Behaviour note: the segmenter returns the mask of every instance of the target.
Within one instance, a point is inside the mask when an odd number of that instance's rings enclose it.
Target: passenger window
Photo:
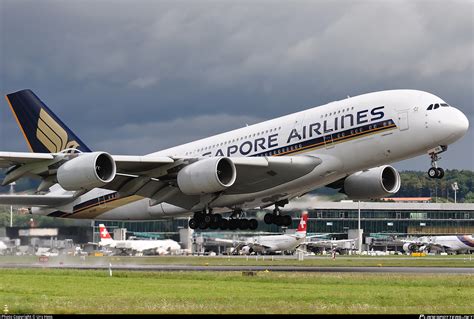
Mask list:
[[[432,110],[433,106],[433,104],[430,104],[428,108],[426,109],[428,110]]]

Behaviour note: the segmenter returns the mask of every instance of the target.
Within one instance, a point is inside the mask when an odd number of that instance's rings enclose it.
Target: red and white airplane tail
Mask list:
[[[100,242],[103,245],[108,245],[114,242],[114,241],[107,230],[104,224],[99,224]]]
[[[297,231],[296,233],[298,237],[306,237],[307,227],[308,211],[303,211],[301,217],[300,222],[298,226]]]

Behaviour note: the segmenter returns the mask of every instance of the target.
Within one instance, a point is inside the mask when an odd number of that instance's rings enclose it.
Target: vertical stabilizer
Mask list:
[[[303,211],[301,217],[300,222],[298,226],[296,234],[300,237],[302,237],[306,236],[307,228],[308,211]]]
[[[56,153],[68,149],[76,149],[86,153],[92,151],[59,119],[31,90],[27,89],[6,95],[6,99],[16,120],[31,151],[37,153]]]
[[[100,244],[103,245],[110,245],[114,243],[114,241],[111,237],[104,224],[100,224],[99,226],[100,236]]]

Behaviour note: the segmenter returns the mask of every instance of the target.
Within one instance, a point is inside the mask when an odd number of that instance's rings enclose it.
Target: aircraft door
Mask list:
[[[324,137],[323,137],[325,145],[325,148],[328,149],[334,148],[333,135],[331,132],[327,132],[329,133],[325,133]]]
[[[99,207],[102,208],[106,208],[107,206],[106,202],[107,204],[106,196],[100,196],[98,199]]]
[[[408,117],[408,111],[403,111],[398,113],[398,124],[400,131],[403,131],[408,129],[409,128]]]

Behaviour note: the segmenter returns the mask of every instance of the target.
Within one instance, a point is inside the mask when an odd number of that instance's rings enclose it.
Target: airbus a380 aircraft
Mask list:
[[[242,210],[275,205],[274,213],[265,215],[265,222],[289,226],[291,218],[281,215],[280,208],[290,200],[319,187],[327,186],[339,189],[353,199],[379,198],[397,192],[400,186],[400,177],[397,170],[386,164],[425,154],[431,157],[430,177],[441,178],[444,172],[437,164],[439,153],[446,151],[448,145],[464,136],[469,125],[466,115],[433,94],[415,90],[393,90],[370,93],[341,100],[143,156],[122,156],[89,149],[31,90],[23,90],[5,96],[32,153],[12,152],[0,152],[0,167],[8,168],[2,184],[6,185],[25,176],[41,178],[41,182],[35,195],[0,195],[0,204],[31,206],[31,213],[58,217],[109,220],[146,220],[195,214],[190,221],[190,228],[257,229],[257,221],[239,218]],[[222,218],[222,212],[232,212],[231,220]]]

